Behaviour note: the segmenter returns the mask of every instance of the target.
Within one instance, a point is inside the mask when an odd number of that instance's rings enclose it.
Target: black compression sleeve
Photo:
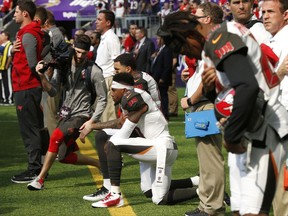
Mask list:
[[[233,54],[229,56],[222,62],[221,67],[223,67],[218,69],[225,72],[229,80],[231,85],[235,90],[235,94],[233,104],[233,109],[227,125],[225,129],[224,137],[225,141],[231,144],[235,144],[239,143],[243,135],[247,128],[250,117],[254,108],[259,88],[257,81],[254,75],[253,66],[249,57],[242,53],[238,52]]]

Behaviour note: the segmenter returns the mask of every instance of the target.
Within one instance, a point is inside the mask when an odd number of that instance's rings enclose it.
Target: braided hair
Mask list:
[[[157,35],[161,36],[166,46],[168,46],[174,53],[179,54],[183,46],[187,45],[187,43],[186,39],[189,37],[194,39],[198,41],[201,45],[203,47],[205,42],[205,38],[197,31],[196,26],[201,26],[201,25],[197,20],[197,16],[193,15],[192,15],[190,11],[178,11],[170,13],[166,16],[163,24],[158,30]]]

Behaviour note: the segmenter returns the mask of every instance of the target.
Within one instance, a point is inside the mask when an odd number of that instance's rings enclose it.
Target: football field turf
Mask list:
[[[19,131],[18,124],[14,105],[10,107],[0,106],[0,143],[1,147],[0,156],[0,215],[53,215],[66,216],[81,215],[94,215],[101,216],[112,215],[127,216],[131,215],[144,216],[171,216],[182,215],[189,210],[194,210],[197,206],[199,200],[195,199],[171,206],[158,206],[152,203],[151,199],[145,198],[140,189],[140,183],[139,166],[138,161],[124,155],[123,161],[124,165],[122,172],[121,183],[121,189],[125,199],[125,206],[120,208],[102,209],[96,209],[91,207],[91,203],[82,199],[83,196],[93,192],[102,185],[102,176],[96,168],[88,166],[78,166],[63,164],[56,161],[50,170],[49,175],[45,182],[45,189],[41,191],[30,191],[26,188],[27,184],[16,184],[11,182],[11,177],[25,170],[27,165],[27,158]],[[169,128],[177,143],[179,151],[178,158],[173,167],[173,179],[178,179],[190,177],[198,173],[198,163],[194,141],[193,139],[186,139],[184,133],[184,112],[179,108],[179,115],[170,119]],[[98,157],[94,147],[94,139],[93,135],[89,135],[86,144],[79,144],[82,153],[94,157]],[[226,150],[222,149],[226,160],[227,158]],[[179,89],[179,95],[183,95],[183,89]],[[226,188],[228,192],[228,179],[226,178],[227,183]],[[231,209],[227,208],[227,215]]]

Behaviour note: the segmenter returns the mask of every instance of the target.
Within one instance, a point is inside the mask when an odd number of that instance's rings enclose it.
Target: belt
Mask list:
[[[209,103],[212,103],[208,100],[202,100],[204,101],[200,101],[192,105],[191,110],[193,112],[197,110],[197,108],[203,105],[205,105]]]

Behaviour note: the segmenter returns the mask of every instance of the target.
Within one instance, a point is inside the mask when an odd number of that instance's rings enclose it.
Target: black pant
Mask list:
[[[169,86],[163,86],[159,85],[159,90],[161,98],[161,106],[162,112],[165,118],[168,119],[169,117],[169,105],[168,90]]]
[[[14,93],[15,99],[15,103],[17,114],[20,131],[28,157],[28,170],[37,172],[41,170],[41,142],[40,129],[42,129],[44,125],[43,120],[43,113],[40,107],[40,105],[42,94],[42,88],[33,88],[27,90],[19,91]]]
[[[4,94],[2,92],[1,97],[2,95],[2,93],[5,97],[3,98],[5,102],[13,103],[12,98],[12,89],[11,76],[10,71],[8,75],[8,70],[1,70],[0,72],[2,75],[2,83],[4,90]]]

